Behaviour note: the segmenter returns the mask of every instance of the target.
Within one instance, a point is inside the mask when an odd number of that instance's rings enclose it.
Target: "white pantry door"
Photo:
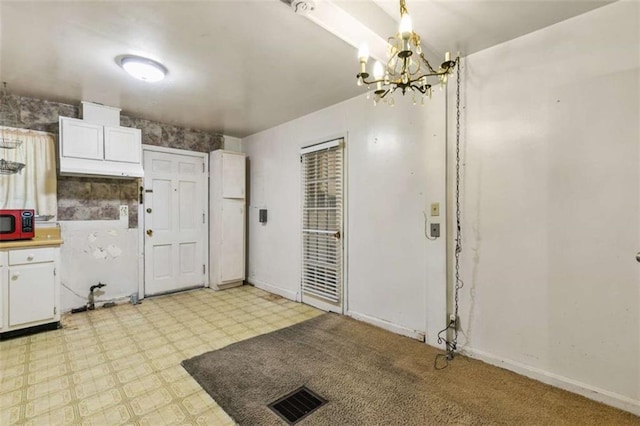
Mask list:
[[[207,241],[208,233],[206,207],[208,203],[208,194],[207,179],[205,170],[206,154],[181,154],[165,149],[157,151],[152,148],[144,148],[144,231],[145,295],[152,295],[205,286],[207,278],[206,262],[208,246]]]

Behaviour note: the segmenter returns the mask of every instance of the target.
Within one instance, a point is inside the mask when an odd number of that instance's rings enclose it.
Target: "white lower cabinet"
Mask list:
[[[6,310],[5,303],[5,295],[4,290],[6,286],[7,264],[8,260],[7,251],[0,251],[0,332],[3,330],[6,324],[6,321],[4,317],[4,314]]]
[[[59,263],[59,248],[46,247],[48,248],[26,248],[14,249],[0,252],[0,282],[1,286],[0,297],[0,333],[53,323],[57,323],[60,319],[59,298],[59,281],[57,271]]]
[[[19,326],[39,322],[53,321],[56,315],[54,267],[53,262],[32,265],[10,266],[8,287],[9,295],[9,326]]]

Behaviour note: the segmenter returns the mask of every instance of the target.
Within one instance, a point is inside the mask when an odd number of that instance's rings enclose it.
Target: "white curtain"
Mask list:
[[[0,126],[0,136],[6,139],[23,141],[16,149],[5,149],[0,142],[0,159],[17,162],[26,164],[20,172],[13,174],[0,174],[0,209],[34,209],[37,215],[56,216],[57,210],[56,149],[53,135],[48,133],[24,129],[20,129]]]

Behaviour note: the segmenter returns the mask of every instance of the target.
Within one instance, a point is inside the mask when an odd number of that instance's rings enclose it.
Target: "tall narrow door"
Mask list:
[[[303,149],[301,153],[302,169],[302,302],[329,311],[342,313],[343,281],[343,184],[342,139],[339,139]]]
[[[206,209],[208,196],[207,181],[205,171],[206,158],[201,155],[184,155],[171,152],[162,152],[144,149],[144,230],[145,295],[154,295],[207,285],[207,271],[206,264],[208,246],[207,241],[208,230]]]

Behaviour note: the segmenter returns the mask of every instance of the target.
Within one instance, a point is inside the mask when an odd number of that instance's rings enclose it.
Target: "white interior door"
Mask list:
[[[154,295],[207,285],[206,263],[208,246],[207,242],[208,232],[206,207],[208,203],[208,190],[205,170],[206,154],[194,153],[181,154],[165,149],[157,151],[152,148],[145,148],[143,153],[145,174],[144,183],[144,233],[145,295]]]
[[[301,153],[302,163],[302,302],[328,311],[342,313],[343,278],[343,182],[342,139],[339,139],[303,149]]]

